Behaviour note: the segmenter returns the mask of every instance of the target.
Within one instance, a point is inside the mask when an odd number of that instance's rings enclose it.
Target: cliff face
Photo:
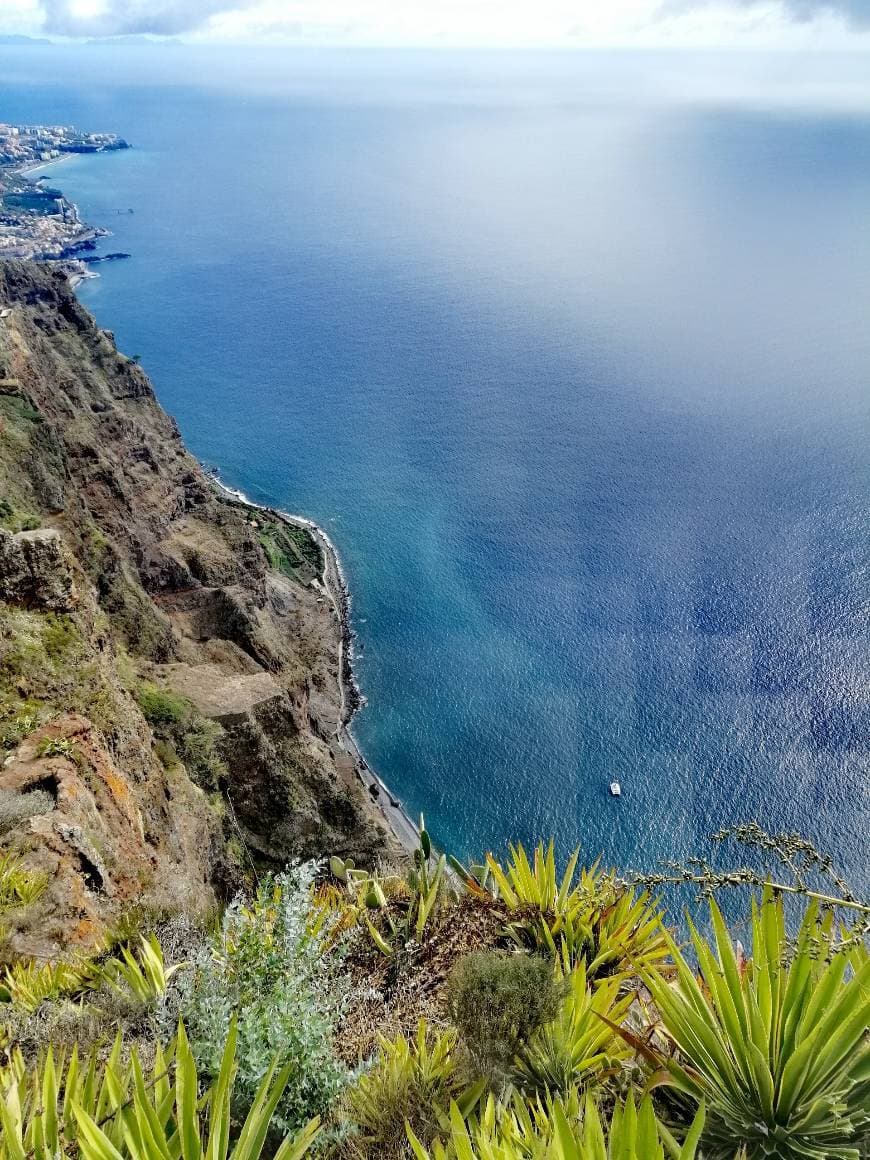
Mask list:
[[[317,547],[285,541],[277,554],[258,513],[220,497],[183,445],[174,422],[160,409],[145,374],[98,328],[59,274],[28,263],[0,263],[0,760],[0,847],[24,850],[30,865],[45,869],[49,884],[42,900],[7,937],[7,950],[46,955],[73,943],[91,944],[129,906],[203,908],[236,886],[246,866],[336,852],[370,862],[393,848],[362,788],[338,774],[330,746],[339,716],[338,664],[339,626],[324,595],[310,580]],[[286,554],[298,550],[299,568]]]

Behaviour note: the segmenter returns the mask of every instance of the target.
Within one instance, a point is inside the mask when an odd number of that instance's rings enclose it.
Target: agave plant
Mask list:
[[[411,1041],[400,1034],[394,1041],[379,1037],[380,1053],[375,1066],[361,1076],[347,1096],[348,1113],[357,1130],[356,1147],[361,1156],[383,1158],[406,1155],[405,1123],[411,1123],[416,1132],[432,1137],[446,1118],[451,1101],[457,1101],[464,1114],[469,1112],[482,1092],[483,1084],[466,1087],[461,1080],[456,1048],[457,1036],[453,1029],[441,1031],[430,1028],[425,1019],[420,1019],[415,1036]]]
[[[622,974],[627,970],[635,972],[642,968],[657,968],[668,956],[668,944],[665,938],[661,914],[648,892],[625,886],[615,887],[611,880],[610,884],[615,890],[615,898],[604,906],[594,908],[589,920],[592,933],[587,970],[589,978],[602,978],[614,974]]]
[[[699,1109],[682,1145],[677,1144],[667,1130],[657,1122],[649,1095],[637,1107],[631,1095],[624,1105],[615,1106],[610,1123],[606,1128],[592,1096],[586,1096],[581,1116],[576,1098],[566,1102],[555,1100],[530,1106],[515,1099],[510,1107],[501,1112],[490,1103],[478,1119],[468,1122],[455,1104],[451,1109],[449,1134],[446,1142],[436,1141],[430,1152],[408,1128],[408,1138],[417,1160],[664,1160],[666,1155],[674,1160],[696,1160],[704,1118],[703,1107]]]
[[[626,1044],[614,1030],[613,1025],[621,1024],[634,1000],[633,992],[618,999],[619,979],[608,979],[594,990],[588,985],[585,965],[581,962],[571,973],[562,1009],[557,1019],[539,1028],[521,1048],[515,1062],[514,1079],[523,1089],[534,1092],[567,1094],[580,1086],[600,1082],[606,1073],[632,1054]]]
[[[491,854],[487,854],[487,868],[493,891],[511,915],[505,931],[520,947],[548,953],[573,965],[585,959],[589,980],[663,962],[668,952],[660,915],[648,894],[620,885],[613,875],[600,870],[597,863],[590,868],[581,868],[575,880],[580,849],[574,851],[560,877],[557,871],[553,840],[545,847],[541,842],[536,848],[531,862],[522,844],[510,845],[510,862],[504,868]]]
[[[125,945],[118,952],[102,962],[80,958],[75,960],[41,964],[22,960],[4,968],[0,977],[0,1002],[10,1002],[28,1011],[33,1011],[44,1001],[66,997],[75,998],[105,983],[117,993],[144,1003],[150,1002],[164,994],[172,977],[183,965],[166,966],[161,946],[156,936],[152,934],[140,938],[137,954]]]
[[[0,979],[0,1002],[11,1003],[31,1013],[44,1001],[66,997],[77,997],[97,985],[100,971],[92,962],[84,960],[70,962],[40,963],[29,961],[18,961],[5,968]]]
[[[226,1043],[220,1073],[214,1085],[201,1097],[196,1069],[182,1024],[175,1042],[166,1053],[158,1045],[154,1065],[147,1081],[135,1050],[131,1053],[129,1063],[123,1066],[120,1037],[104,1066],[97,1065],[95,1053],[83,1066],[75,1049],[68,1063],[56,1062],[51,1047],[39,1067],[28,1072],[19,1052],[0,1077],[0,1160],[53,1160],[72,1153],[82,1160],[177,1160],[257,1160],[262,1154],[273,1114],[289,1077],[289,1066],[278,1074],[274,1066],[267,1072],[234,1144],[230,1140],[232,1090],[236,1066],[236,1030],[232,1026]],[[313,1121],[300,1132],[284,1140],[274,1154],[276,1160],[301,1160],[319,1133],[319,1122]]]
[[[164,994],[172,977],[184,964],[166,966],[162,948],[156,935],[141,936],[137,955],[127,946],[121,947],[120,952],[103,963],[100,968],[100,977],[118,994],[129,996],[142,1003],[152,1002]]]
[[[702,977],[698,979],[674,943],[669,940],[678,980],[670,987],[652,970],[642,974],[677,1054],[660,1058],[658,1080],[708,1105],[704,1147],[710,1157],[730,1160],[741,1144],[749,1160],[859,1160],[858,1144],[870,1125],[870,958],[863,949],[832,949],[815,901],[809,905],[793,946],[788,939],[783,904],[766,890],[761,902],[752,906],[752,961],[746,962],[736,954],[717,904],[710,904],[715,950],[692,928],[692,941]]]
[[[22,906],[29,905],[38,899],[46,887],[47,881],[46,876],[25,869],[16,855],[10,852],[0,857],[0,913]]]
[[[75,1142],[77,1135],[73,1108],[77,1105],[87,1109],[90,1115],[102,1121],[116,1113],[127,1101],[130,1091],[130,1068],[122,1066],[122,1042],[119,1034],[104,1067],[97,1064],[96,1048],[91,1052],[87,1062],[83,1062],[76,1046],[67,1062],[63,1055],[56,1057],[52,1046],[34,1068],[28,1068],[17,1046],[12,1052],[9,1064],[0,1071],[0,1156],[4,1160],[19,1160],[25,1152],[51,1156],[59,1151],[60,1146]],[[155,1078],[166,1073],[171,1056],[158,1047],[155,1062]],[[47,1143],[48,1153],[37,1153]]]
[[[20,907],[27,906],[37,901],[46,888],[47,879],[44,874],[26,870],[22,865],[20,860],[13,852],[0,856],[0,937],[4,936],[6,929],[3,919],[5,914]]]

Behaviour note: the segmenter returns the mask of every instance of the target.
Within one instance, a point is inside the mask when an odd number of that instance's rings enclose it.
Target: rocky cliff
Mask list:
[[[339,710],[338,664],[340,627],[315,578],[318,549],[303,530],[282,530],[280,544],[257,512],[221,497],[184,447],[174,421],[163,412],[142,369],[118,351],[111,335],[99,329],[58,272],[25,263],[0,263],[0,759],[0,848],[23,850],[28,864],[47,873],[50,887],[6,938],[6,953],[47,955],[74,944],[91,945],[130,907],[203,910],[234,889],[248,869],[336,851],[369,862],[394,850],[377,813],[334,749]]]

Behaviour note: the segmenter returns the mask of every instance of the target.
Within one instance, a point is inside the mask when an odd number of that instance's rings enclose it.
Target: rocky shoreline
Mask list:
[[[323,553],[324,568],[319,582],[330,599],[338,621],[340,640],[339,669],[339,691],[341,699],[340,719],[334,740],[352,761],[355,775],[365,787],[389,828],[405,850],[412,854],[419,844],[419,828],[383,779],[369,765],[351,731],[352,719],[365,702],[353,669],[353,643],[355,635],[350,618],[351,597],[337,548],[323,528],[310,519],[254,502],[242,492],[223,483],[216,472],[212,471],[210,477],[217,490],[240,505],[263,513],[290,526],[303,527],[316,539]]]

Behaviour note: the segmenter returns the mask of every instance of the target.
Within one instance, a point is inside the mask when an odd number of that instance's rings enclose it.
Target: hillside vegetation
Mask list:
[[[52,963],[16,960],[2,974],[1,1157],[325,1156],[353,1160],[411,1157],[421,1160],[645,1160],[656,1158],[860,1160],[870,1150],[870,959],[865,940],[869,906],[843,893],[824,896],[801,883],[770,883],[752,891],[746,949],[732,938],[715,899],[709,900],[709,934],[691,927],[687,945],[677,942],[661,909],[646,891],[598,868],[558,867],[552,844],[466,869],[433,852],[424,827],[414,863],[400,873],[367,872],[334,858],[329,865],[297,864],[239,897],[207,927],[176,919],[115,932],[98,954]],[[3,865],[0,892],[6,913],[35,904],[44,883],[9,859]],[[801,903],[789,920],[782,897],[794,889]]]

